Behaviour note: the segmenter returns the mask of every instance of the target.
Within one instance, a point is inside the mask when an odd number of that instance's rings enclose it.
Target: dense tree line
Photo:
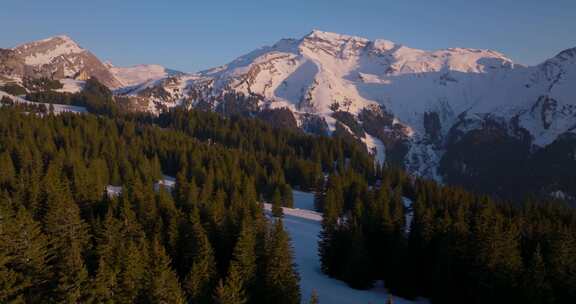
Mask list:
[[[278,161],[272,164],[274,170],[284,171],[286,183],[307,190],[316,189],[324,183],[324,175],[329,174],[348,168],[363,175],[366,179],[373,181],[380,168],[374,165],[374,160],[368,154],[364,146],[347,141],[340,137],[329,137],[304,134],[302,131],[275,127],[256,119],[234,116],[227,118],[212,112],[196,111],[189,111],[177,108],[161,114],[156,118],[148,118],[163,128],[178,130],[203,141],[231,147],[252,155],[256,155],[266,159],[273,154]]]
[[[18,108],[2,107],[0,111],[0,254],[0,303],[188,303],[300,303],[299,279],[293,264],[289,238],[280,220],[267,220],[258,201],[271,199],[288,206],[291,201],[291,187],[318,187],[322,174],[304,184],[289,184],[323,167],[351,167],[352,163],[368,157],[364,154],[353,155],[355,149],[337,140],[310,137],[301,133],[275,129],[249,119],[222,119],[212,113],[188,112],[166,114],[186,116],[187,127],[180,126],[178,119],[119,116],[113,117],[68,114],[36,116],[23,114]],[[172,192],[162,187],[156,192],[154,184],[164,174],[176,175],[176,185]],[[107,196],[104,191],[107,185],[123,186],[119,196]],[[321,157],[311,157],[307,149],[319,149]]]
[[[345,124],[339,125],[332,138],[308,135],[294,128],[278,128],[256,119],[240,116],[242,110],[231,108],[238,96],[230,96],[224,116],[208,111],[173,109],[157,116],[119,113],[111,92],[92,78],[80,94],[57,93],[49,89],[28,93],[28,98],[37,101],[85,106],[93,113],[106,115],[24,115],[34,109],[16,105],[5,98],[0,114],[0,303],[59,302],[118,303],[300,303],[300,293],[289,241],[280,219],[268,220],[264,216],[259,201],[271,201],[273,214],[280,218],[283,206],[292,206],[292,188],[317,191],[316,207],[325,213],[320,244],[322,271],[359,289],[369,288],[380,279],[395,293],[409,298],[423,295],[436,303],[492,303],[496,302],[549,303],[573,303],[576,299],[576,213],[556,202],[528,202],[516,205],[407,176],[402,170],[379,167],[357,141],[341,134]],[[165,174],[177,177],[174,191],[153,185]],[[119,196],[105,196],[106,185],[123,186]],[[51,83],[40,81],[37,86],[51,88]]]
[[[95,78],[89,78],[84,84],[83,89],[79,92],[75,93],[59,92],[54,90],[60,88],[55,83],[61,84],[57,80],[39,79],[33,80],[29,87],[35,88],[28,93],[25,98],[31,101],[52,104],[60,104],[86,107],[89,112],[97,114],[104,114],[110,116],[118,115],[119,108],[113,97],[113,93],[106,86],[102,84]]]
[[[576,299],[576,211],[558,202],[529,202],[518,204],[496,201],[488,197],[475,195],[458,188],[441,186],[433,182],[409,178],[400,172],[388,171],[381,176],[381,182],[371,185],[360,175],[352,171],[344,171],[330,177],[325,189],[317,197],[318,208],[324,211],[323,229],[320,244],[322,270],[329,275],[347,282],[350,286],[361,289],[369,288],[378,280],[382,280],[393,293],[410,298],[420,296],[429,298],[434,303],[574,303]]]
[[[0,106],[9,106],[17,109],[20,111],[28,113],[45,114],[49,111],[53,111],[53,106],[51,109],[51,105],[46,106],[46,104],[36,103],[21,103],[14,101],[11,97],[3,96],[0,100]]]

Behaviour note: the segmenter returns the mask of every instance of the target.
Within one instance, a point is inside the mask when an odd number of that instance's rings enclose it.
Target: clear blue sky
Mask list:
[[[482,1],[426,0],[397,1],[393,0],[296,0],[286,1],[218,0],[188,1],[164,0],[149,1],[119,0],[52,0],[0,0],[0,47],[12,47],[20,43],[65,33],[102,59],[111,61],[117,65],[129,65],[141,63],[158,63],[170,68],[191,72],[226,63],[240,55],[262,46],[272,44],[281,38],[299,38],[315,28],[323,30],[363,36],[369,38],[383,38],[417,48],[432,49],[455,47],[487,48],[501,51],[519,63],[536,64],[567,48],[576,47],[576,0],[486,0]]]

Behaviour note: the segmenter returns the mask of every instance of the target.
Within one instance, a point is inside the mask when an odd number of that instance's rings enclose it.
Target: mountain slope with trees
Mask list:
[[[27,115],[18,108],[2,107],[0,111],[0,227],[0,302],[61,302],[184,303],[188,300],[198,303],[219,303],[233,299],[239,303],[299,303],[299,280],[289,251],[290,241],[280,225],[266,220],[259,202],[270,198],[273,193],[281,193],[283,203],[292,201],[289,182],[299,180],[299,176],[310,176],[293,186],[314,189],[323,177],[322,170],[333,171],[347,163],[352,163],[369,176],[373,170],[371,158],[359,147],[351,146],[338,139],[322,138],[274,128],[252,119],[225,119],[213,113],[177,111],[158,117],[136,115],[107,117],[89,114]],[[164,187],[155,192],[153,185],[165,173],[177,176],[174,192],[170,194]],[[120,196],[105,196],[106,185],[123,186]]]

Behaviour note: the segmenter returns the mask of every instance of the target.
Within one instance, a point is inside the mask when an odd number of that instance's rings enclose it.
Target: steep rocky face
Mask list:
[[[85,80],[91,77],[95,77],[101,82],[109,87],[114,88],[120,87],[122,85],[118,80],[98,58],[88,51],[82,48],[67,36],[58,36],[42,40],[24,44],[10,50],[4,50],[0,56],[0,73],[17,79],[28,78],[37,78],[44,77],[54,79],[61,79],[70,78],[80,80]]]
[[[0,74],[5,76],[4,77],[8,79],[10,75],[24,75],[24,67],[25,65],[23,59],[17,55],[16,51],[9,49],[0,49]]]
[[[52,79],[68,79],[85,80],[91,77],[95,77],[102,83],[112,89],[137,85],[148,81],[181,74],[181,72],[170,70],[158,65],[140,65],[129,67],[116,67],[109,63],[103,63],[89,51],[82,48],[68,36],[57,36],[46,39],[27,43],[11,49],[0,49],[0,74],[6,77],[17,80],[25,78],[37,78],[44,77]]]

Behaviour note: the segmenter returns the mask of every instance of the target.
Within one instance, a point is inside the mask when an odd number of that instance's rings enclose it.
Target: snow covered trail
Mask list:
[[[313,210],[313,194],[298,191],[294,191],[294,204],[297,209],[284,208],[284,224],[291,237],[295,256],[295,260],[301,279],[302,303],[308,303],[312,290],[316,290],[318,294],[321,303],[338,304],[350,304],[385,303],[390,295],[380,282],[373,289],[367,290],[356,290],[349,287],[344,282],[333,279],[327,276],[321,272],[318,254],[318,238],[321,231],[321,215]],[[411,301],[400,298],[394,297],[394,303],[429,303],[425,300]],[[270,205],[265,203],[265,209],[270,210]]]

